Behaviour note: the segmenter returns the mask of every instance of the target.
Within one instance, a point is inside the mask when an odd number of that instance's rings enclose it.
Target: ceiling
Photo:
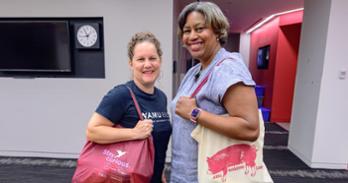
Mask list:
[[[282,12],[299,8],[303,8],[304,4],[304,0],[211,0],[210,2],[216,3],[222,10],[230,22],[231,27],[230,32],[235,33],[239,33],[245,31],[253,25],[262,19],[267,17],[272,14]],[[177,11],[175,15],[178,15],[185,5],[195,1],[196,0],[174,0],[175,6]]]

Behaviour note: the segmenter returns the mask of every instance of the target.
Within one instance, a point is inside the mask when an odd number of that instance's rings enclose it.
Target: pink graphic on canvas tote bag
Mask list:
[[[222,171],[224,177],[227,173],[227,170],[231,171],[241,169],[239,168],[244,168],[245,172],[246,175],[255,176],[256,174],[256,148],[253,146],[246,144],[234,144],[236,145],[231,145],[221,150],[210,157],[207,157],[208,170],[213,174],[220,173],[218,172]]]

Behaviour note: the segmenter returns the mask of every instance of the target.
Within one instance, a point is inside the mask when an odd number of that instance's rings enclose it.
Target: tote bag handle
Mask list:
[[[138,116],[140,120],[144,120],[142,114],[141,115],[141,110],[139,105],[137,101],[134,93],[130,87],[128,86],[126,86],[128,89],[131,95],[131,96],[136,108]]]
[[[196,95],[201,89],[208,80],[209,77],[211,73],[213,68],[211,68],[206,76],[197,87],[191,95],[191,96],[189,97],[194,98]],[[218,66],[224,61],[228,59],[234,59],[230,57],[226,57],[228,58],[224,58],[218,62],[217,63],[217,64],[213,67]]]

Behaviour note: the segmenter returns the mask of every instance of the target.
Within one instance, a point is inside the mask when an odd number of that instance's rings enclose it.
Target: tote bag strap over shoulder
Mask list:
[[[142,120],[143,120],[143,118],[140,107],[137,101],[134,93],[130,87],[128,86],[126,86],[128,89],[131,95],[133,101],[135,105],[139,119]]]
[[[216,64],[214,67],[211,68],[206,76],[197,87],[191,95],[191,96],[189,97],[194,98],[196,95],[201,89],[208,80],[210,75],[212,71],[215,66],[218,66],[224,61],[228,59],[234,59],[230,57],[225,57],[227,58],[224,58],[218,62]]]

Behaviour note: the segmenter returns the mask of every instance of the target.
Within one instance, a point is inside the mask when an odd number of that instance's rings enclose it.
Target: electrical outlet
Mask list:
[[[342,80],[346,79],[347,71],[345,69],[341,69],[340,71],[339,69],[339,76],[338,76],[340,80]]]

